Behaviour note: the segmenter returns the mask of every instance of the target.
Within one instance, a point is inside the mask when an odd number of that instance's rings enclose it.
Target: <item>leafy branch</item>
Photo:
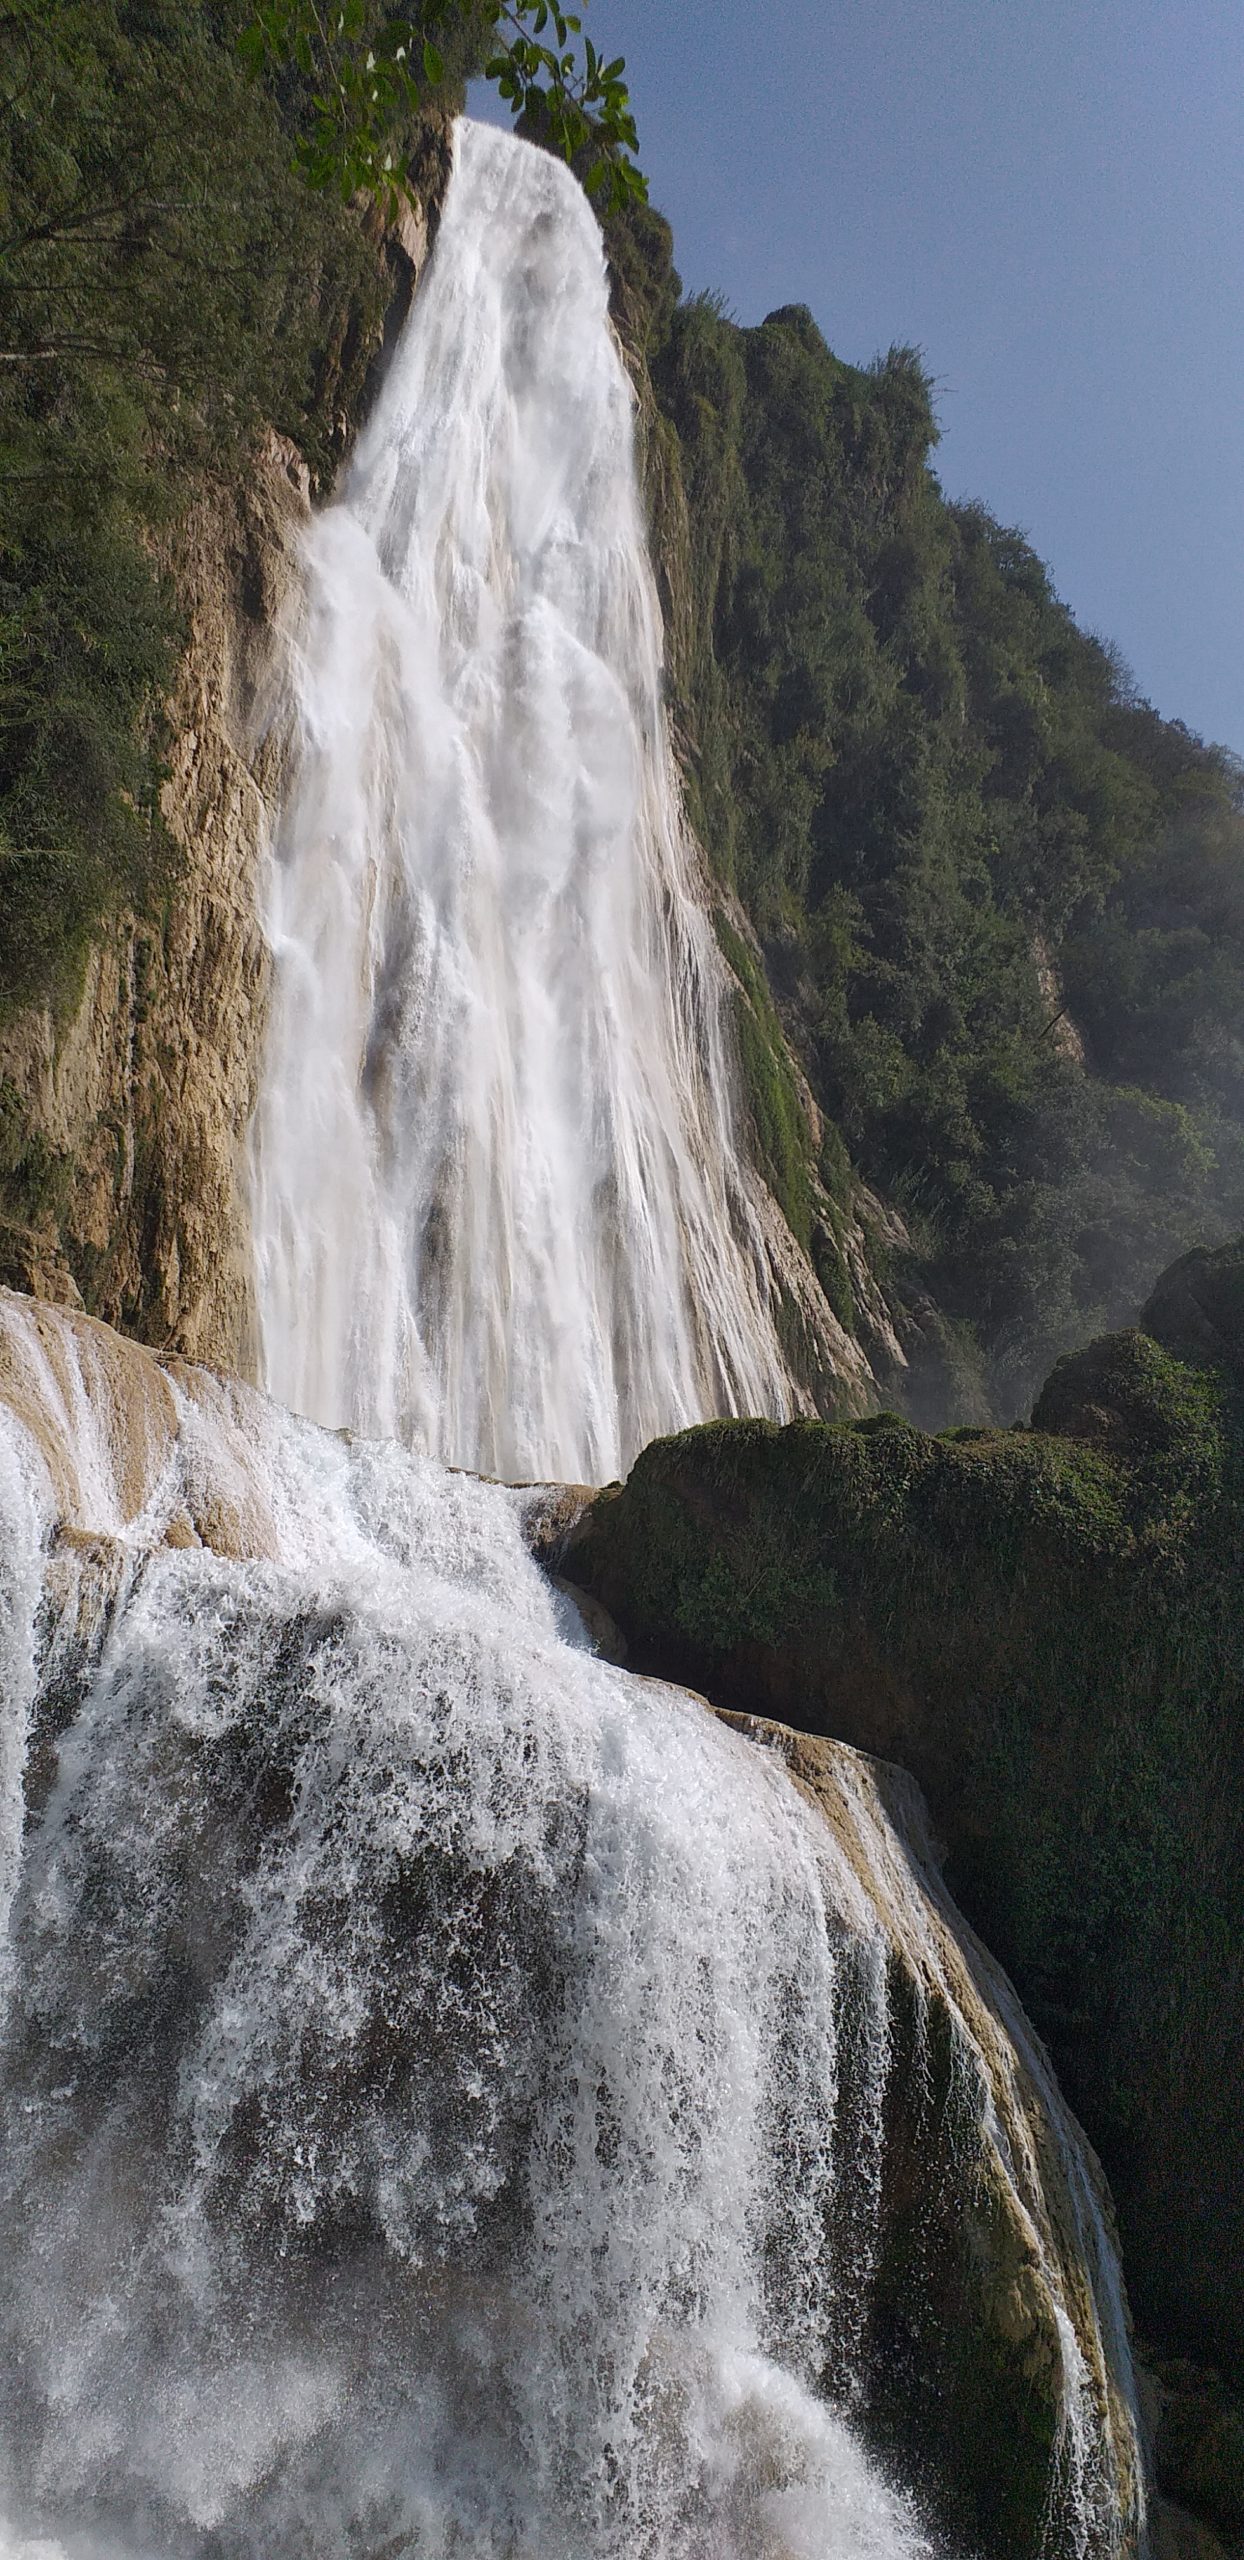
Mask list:
[[[311,89],[307,117],[297,147],[298,166],[314,188],[348,197],[363,190],[395,203],[404,191],[404,141],[412,119],[445,90],[448,75],[439,39],[468,16],[482,38],[483,72],[518,116],[529,118],[566,161],[584,160],[584,183],[606,212],[646,196],[646,184],[634,158],[638,140],[620,57],[607,61],[583,30],[581,17],[552,0],[467,0],[423,0],[416,17],[385,12],[380,20],[370,0],[252,0],[238,46],[252,75],[294,71]]]

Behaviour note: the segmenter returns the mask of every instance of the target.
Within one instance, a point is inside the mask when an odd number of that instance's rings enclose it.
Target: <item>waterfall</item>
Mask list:
[[[662,633],[635,472],[632,396],[610,328],[601,233],[567,168],[514,137],[461,122],[437,246],[342,490],[310,535],[304,624],[293,652],[294,753],[272,864],[268,927],[275,968],[271,1020],[252,1156],[262,1381],[283,1403],[324,1423],[384,1434],[501,1477],[607,1481],[652,1437],[717,1413],[791,1409],[758,1199],[735,1129],[724,973],[699,891],[662,712]]]
[[[636,490],[631,396],[609,328],[600,235],[570,174],[523,143],[462,124],[437,250],[339,500],[315,524],[293,680],[295,744],[271,869],[273,1003],[252,1163],[265,1396],[0,1291],[0,2560],[961,2560],[965,2496],[938,2398],[967,2426],[1019,2408],[1044,2560],[1137,2560],[1144,2514],[1125,2313],[1097,2174],[1011,1990],[957,1918],[898,1775],[823,1742],[813,1784],[777,1736],[596,1658],[576,1609],[527,1551],[529,1490],[475,1476],[607,1478],[650,1436],[710,1413],[788,1408],[772,1241],[735,1137],[724,977],[699,894],[661,711],[660,627]],[[975,2399],[944,2312],[961,2294],[979,2308],[990,2380]]]
[[[323,1432],[244,1389],[108,1338],[105,1329],[0,1295],[0,1615],[12,1760],[29,1809],[12,1898],[0,2079],[0,2551],[27,2560],[815,2560],[942,2560],[945,2545],[866,2450],[868,2337],[896,2083],[896,1966],[951,2023],[951,2154],[966,2158],[969,2197],[1002,2179],[1028,2264],[1067,2340],[1066,2442],[1051,2470],[1052,2560],[1132,2550],[1104,2409],[1119,2374],[1107,2321],[1068,2290],[1035,2145],[1066,2149],[1087,2180],[1070,2121],[1019,2106],[1024,2065],[856,1754],[841,1751],[833,1825],[790,1780],[780,1756],[715,1719],[700,1700],[608,1667],[525,1550],[520,1496],[398,1447]]]

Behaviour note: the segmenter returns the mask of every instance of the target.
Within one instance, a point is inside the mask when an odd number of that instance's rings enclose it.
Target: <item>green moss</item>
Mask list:
[[[714,916],[719,943],[738,985],[735,1019],[739,1061],[758,1162],[791,1230],[806,1251],[812,1244],[812,1198],[809,1174],[810,1134],[778,1017],[760,964],[720,909]]]
[[[42,1130],[32,1126],[22,1098],[10,1079],[0,1077],[0,1214],[9,1224],[31,1229],[55,1221],[63,1212],[72,1173],[71,1159],[52,1148]]]
[[[1049,2512],[1051,2472],[1059,2421],[1060,2369],[1057,2342],[1043,2302],[1031,2298],[1029,2271],[1020,2259],[1014,2213],[982,2165],[978,2124],[961,2121],[967,2086],[948,2014],[936,2003],[917,2004],[910,1979],[894,1964],[890,1982],[891,2057],[887,2088],[880,2254],[874,2277],[868,2364],[868,2433],[877,2450],[934,2487],[938,2525],[954,2547],[1035,2560],[1057,2544],[1061,2518]]]
[[[718,1423],[645,1450],[623,1491],[587,1515],[569,1569],[601,1598],[624,1631],[636,1666],[686,1680],[723,1703],[830,1733],[910,1767],[927,1792],[956,1895],[1015,1979],[1116,2186],[1133,2295],[1158,2342],[1244,2369],[1244,2303],[1232,2269],[1244,2262],[1244,2163],[1235,2091],[1244,2079],[1244,1985],[1237,1914],[1244,1900],[1244,1330],[1244,1245],[1198,1258],[1155,1297],[1155,1318],[1197,1349],[1189,1360],[1143,1331],[1109,1338],[1058,1366],[1028,1428],[928,1435],[891,1413],[846,1425]]]
[[[813,1221],[810,1244],[811,1260],[827,1302],[847,1333],[855,1334],[857,1311],[850,1271],[840,1238],[826,1219],[819,1218]]]

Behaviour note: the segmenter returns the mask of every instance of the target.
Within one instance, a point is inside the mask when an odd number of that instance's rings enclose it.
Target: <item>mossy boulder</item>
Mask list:
[[[1244,1451],[1244,1242],[1177,1263],[1155,1290],[1139,1326],[1058,1364],[1027,1427],[928,1434],[889,1414],[850,1424],[720,1422],[653,1445],[621,1489],[598,1496],[575,1529],[565,1569],[600,1598],[623,1630],[635,1666],[689,1681],[720,1703],[835,1736],[908,1767],[926,1790],[955,1896],[1013,1977],[1113,2181],[1137,2317],[1157,2348],[1244,2375]]]

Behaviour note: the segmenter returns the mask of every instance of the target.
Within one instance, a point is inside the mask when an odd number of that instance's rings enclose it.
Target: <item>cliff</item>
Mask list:
[[[44,943],[12,902],[1,955],[9,1000],[0,1004],[0,1280],[49,1300],[89,1310],[139,1338],[254,1375],[257,1350],[245,1154],[265,1029],[268,962],[260,913],[285,754],[283,662],[298,616],[301,536],[312,507],[356,429],[423,264],[448,168],[448,125],[431,120],[416,157],[422,193],[390,220],[363,206],[348,219],[345,278],[321,276],[313,387],[298,440],[273,426],[252,424],[217,470],[199,457],[141,543],[179,651],[146,755],[158,804],[147,825],[157,849],[144,878],[102,878],[53,967],[36,958]],[[85,812],[88,832],[102,833],[109,793],[104,782]]]
[[[1115,654],[1079,630],[1023,536],[945,498],[934,473],[937,427],[930,376],[913,350],[895,348],[864,369],[839,360],[806,310],[789,306],[744,330],[710,297],[682,300],[668,226],[641,208],[610,227],[618,324],[640,381],[653,529],[669,632],[671,712],[694,822],[709,856],[739,977],[744,1065],[765,1164],[835,1307],[855,1306],[886,1393],[924,1424],[1009,1417],[1026,1407],[1055,1355],[1124,1315],[1168,1259],[1194,1242],[1224,1240],[1243,1217],[1240,1022],[1244,1015],[1244,806],[1238,762],[1144,704]],[[889,1336],[868,1331],[879,1299]]]
[[[254,1323],[242,1152],[256,1088],[267,970],[258,905],[281,751],[274,636],[297,573],[297,539],[309,508],[308,467],[289,441],[269,433],[240,484],[205,489],[177,531],[173,569],[191,633],[169,708],[172,741],[161,809],[178,858],[162,915],[123,912],[89,949],[80,996],[64,1016],[49,1003],[20,1013],[0,1030],[9,1208],[0,1236],[5,1276],[41,1296],[92,1309],[136,1336],[254,1371]]]
[[[1244,1213],[1239,1022],[1244,1011],[1244,823],[1237,766],[1138,700],[1116,658],[1078,629],[1022,538],[941,496],[930,382],[909,350],[862,369],[838,361],[805,311],[790,307],[743,331],[710,302],[682,300],[667,225],[640,207],[609,224],[616,324],[632,368],[667,636],[669,714],[732,979],[747,1139],[792,1241],[777,1237],[787,1351],[823,1413],[860,1403],[861,1355],[886,1394],[923,1423],[1008,1416],[1028,1402],[1052,1356],[1124,1312],[1129,1292],[1193,1239],[1221,1238]],[[247,1360],[246,1249],[236,1172],[263,1003],[246,820],[223,814],[231,789],[272,792],[276,747],[264,730],[261,628],[286,589],[298,456],[322,492],[366,403],[371,366],[410,277],[353,211],[314,196],[292,172],[300,97],[247,82],[212,10],[156,8],[145,52],[111,0],[88,37],[48,24],[29,67],[32,95],[59,95],[62,149],[99,183],[111,160],[139,179],[143,233],[57,245],[46,218],[57,180],[17,135],[4,144],[15,231],[0,287],[14,348],[42,313],[125,311],[85,356],[7,369],[0,402],[15,458],[0,535],[0,601],[22,636],[1,677],[0,854],[6,894],[0,952],[0,1265],[13,1281],[67,1293],[148,1334]],[[444,119],[411,136],[417,195],[430,208],[445,174]],[[215,1021],[194,970],[214,934],[230,1008]],[[144,1100],[132,1111],[110,1060],[131,1053]]]
[[[1169,2477],[1226,2532],[1244,2525],[1236,2404],[1215,2398],[1217,2373],[1244,2379],[1244,2173],[1238,2091],[1244,2083],[1244,1977],[1237,1917],[1244,1888],[1244,1584],[1244,1244],[1189,1256],[1164,1277],[1136,1326],[1059,1363],[1025,1427],[925,1435],[890,1413],[847,1426],[715,1424],[648,1449],[623,1488],[598,1496],[568,1540],[562,1567],[613,1614],[638,1667],[694,1683],[720,1704],[829,1734],[910,1768],[927,1794],[952,1890],[1014,1979],[1112,2179],[1136,2315],[1170,2393]]]

